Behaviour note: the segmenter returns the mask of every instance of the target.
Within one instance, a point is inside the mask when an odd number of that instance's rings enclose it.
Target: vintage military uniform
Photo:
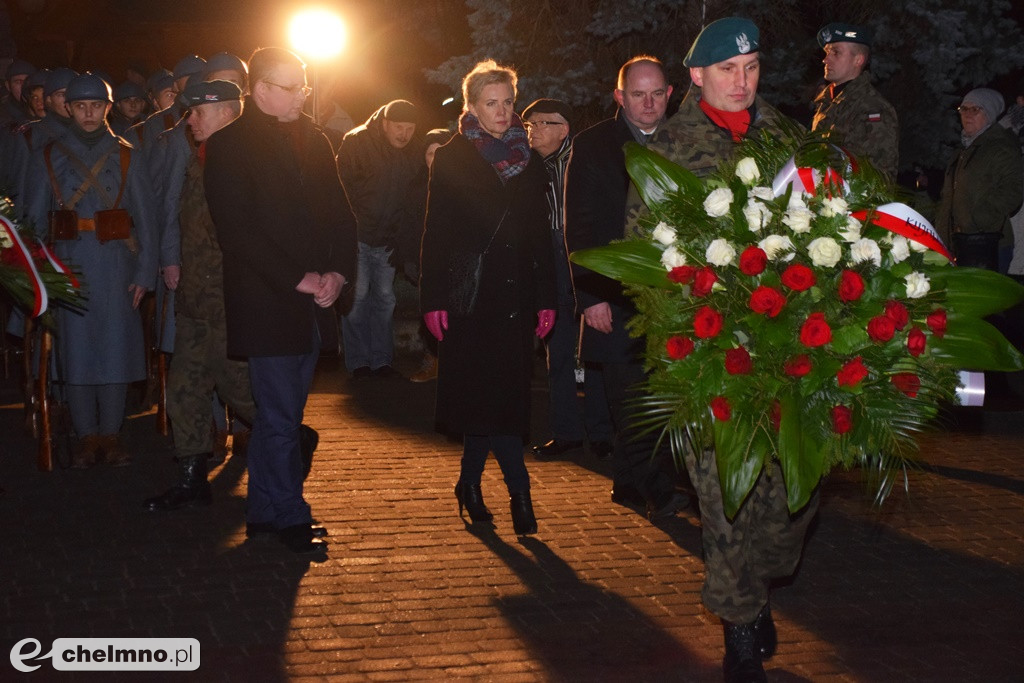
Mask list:
[[[46,236],[49,212],[58,209],[73,210],[77,216],[77,235],[53,241],[57,256],[80,274],[87,299],[84,312],[57,308],[57,333],[55,339],[55,380],[66,385],[73,427],[80,438],[101,436],[115,441],[123,420],[127,384],[145,378],[144,349],[140,314],[133,306],[130,284],[152,290],[156,275],[155,230],[149,178],[140,159],[104,125],[89,134],[73,123],[67,136],[49,142],[40,153],[33,155],[26,190],[27,213],[41,236]],[[100,241],[96,231],[98,210],[124,209],[132,219],[128,238]],[[68,101],[109,99],[109,87],[96,76],[87,74],[74,78],[66,91]],[[119,453],[119,465],[128,459]]]

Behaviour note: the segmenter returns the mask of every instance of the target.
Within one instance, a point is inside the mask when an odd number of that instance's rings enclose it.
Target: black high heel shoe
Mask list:
[[[514,532],[518,535],[528,535],[537,533],[537,524],[533,509],[531,497],[529,492],[523,492],[510,494],[510,506],[513,523]]]
[[[493,520],[493,515],[483,502],[480,484],[468,484],[460,481],[456,484],[454,492],[458,502],[460,518],[463,513],[463,507],[468,512],[472,521],[477,522],[489,522]]]

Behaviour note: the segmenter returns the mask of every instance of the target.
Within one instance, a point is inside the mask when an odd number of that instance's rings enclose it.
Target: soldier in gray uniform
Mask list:
[[[24,60],[16,59],[8,66],[4,83],[8,95],[0,104],[0,160],[6,160],[10,158],[10,148],[13,143],[16,130],[30,119],[27,108],[22,100],[22,93],[23,87],[28,77],[36,71],[32,65]],[[7,189],[11,187],[12,179],[7,162],[0,165],[0,189]]]
[[[145,90],[139,85],[132,81],[125,81],[116,87],[113,92],[114,102],[114,107],[111,113],[109,124],[115,134],[123,137],[131,126],[141,122],[146,103],[145,96]]]
[[[214,390],[245,421],[251,424],[255,411],[249,384],[247,362],[228,359],[223,287],[222,257],[205,198],[203,178],[203,141],[237,118],[241,112],[241,91],[234,83],[218,80],[188,85],[183,95],[192,112],[187,119],[192,138],[200,145],[189,157],[184,184],[179,191],[181,250],[181,275],[176,291],[174,354],[168,376],[167,402],[174,433],[175,450],[180,468],[180,479],[169,491],[145,501],[146,508],[153,511],[176,509],[183,506],[210,503],[211,495],[207,478],[208,460],[212,454],[213,442],[210,430],[210,408]]]
[[[767,681],[761,661],[774,655],[777,640],[768,601],[770,581],[790,575],[798,564],[806,531],[819,502],[816,493],[806,508],[795,516],[789,515],[785,485],[778,462],[767,466],[733,521],[726,518],[714,451],[685,454],[686,467],[699,498],[705,568],[702,599],[706,607],[723,620],[725,643],[724,673],[727,681]],[[739,141],[763,131],[779,134],[785,117],[756,94],[760,70],[758,28],[749,19],[730,17],[709,24],[697,37],[684,61],[694,84],[675,115],[656,134],[649,147],[702,177],[711,174],[719,163],[732,156]]]
[[[840,23],[830,23],[818,31],[818,43],[824,50],[824,78],[828,83],[814,99],[815,112],[811,130],[834,130],[840,144],[855,156],[869,159],[876,168],[895,180],[898,167],[899,128],[895,109],[871,84],[872,76],[868,70],[873,34],[869,28]]]
[[[113,465],[127,465],[131,458],[118,439],[124,417],[127,385],[146,376],[141,322],[137,308],[145,292],[153,288],[156,275],[155,230],[149,178],[140,158],[107,128],[106,117],[112,103],[110,87],[96,75],[84,74],[73,78],[64,93],[72,119],[67,136],[48,142],[39,154],[33,154],[26,189],[27,214],[43,237],[49,225],[57,256],[80,272],[88,299],[84,313],[58,308],[54,379],[65,384],[72,423],[80,442],[74,453],[73,467],[90,467],[102,455]]]

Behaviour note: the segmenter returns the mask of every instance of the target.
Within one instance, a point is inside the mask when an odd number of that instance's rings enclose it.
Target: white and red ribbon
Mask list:
[[[795,185],[794,190],[808,193],[813,195],[817,194],[816,188],[820,183],[841,189],[844,195],[849,194],[849,187],[846,181],[838,172],[831,168],[827,169],[824,174],[817,169],[806,167],[797,167],[794,156],[783,167],[772,181],[773,197],[779,197],[786,193],[790,187]]]
[[[48,306],[48,296],[45,286],[33,260],[31,253],[25,244],[15,226],[7,218],[0,216],[0,224],[10,237],[13,244],[12,248],[28,274],[34,290],[34,303],[31,317],[38,317],[46,311]]]
[[[870,212],[862,210],[850,214],[862,222],[870,218],[870,222],[925,246],[952,261],[952,257],[933,227],[922,215],[907,205],[900,203],[889,203],[878,207]]]
[[[53,268],[59,273],[68,277],[71,287],[75,289],[80,288],[80,284],[73,272],[56,257],[41,239],[37,238],[37,242],[41,250]]]

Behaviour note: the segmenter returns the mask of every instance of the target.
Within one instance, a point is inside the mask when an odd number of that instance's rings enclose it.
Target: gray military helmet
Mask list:
[[[5,74],[7,80],[20,75],[30,75],[36,71],[36,68],[31,64],[25,60],[21,59],[15,59],[8,67]]]
[[[72,79],[65,91],[65,102],[71,102],[85,100],[100,100],[112,103],[112,95],[110,87],[103,79],[91,73],[85,73]]]
[[[44,87],[44,96],[49,96],[55,92],[66,89],[70,83],[72,79],[79,75],[77,72],[67,67],[57,67],[48,73]]]
[[[248,74],[248,67],[245,61],[234,55],[227,52],[220,52],[210,57],[207,61],[204,69],[206,73],[224,70],[233,70],[238,71],[244,74]]]
[[[200,73],[206,70],[206,61],[197,55],[190,55],[181,59],[175,66],[173,70],[173,75],[175,80],[189,76],[193,74]]]
[[[132,97],[136,97],[141,99],[145,99],[145,90],[139,85],[132,81],[125,81],[117,86],[113,91],[113,99],[115,103]]]

